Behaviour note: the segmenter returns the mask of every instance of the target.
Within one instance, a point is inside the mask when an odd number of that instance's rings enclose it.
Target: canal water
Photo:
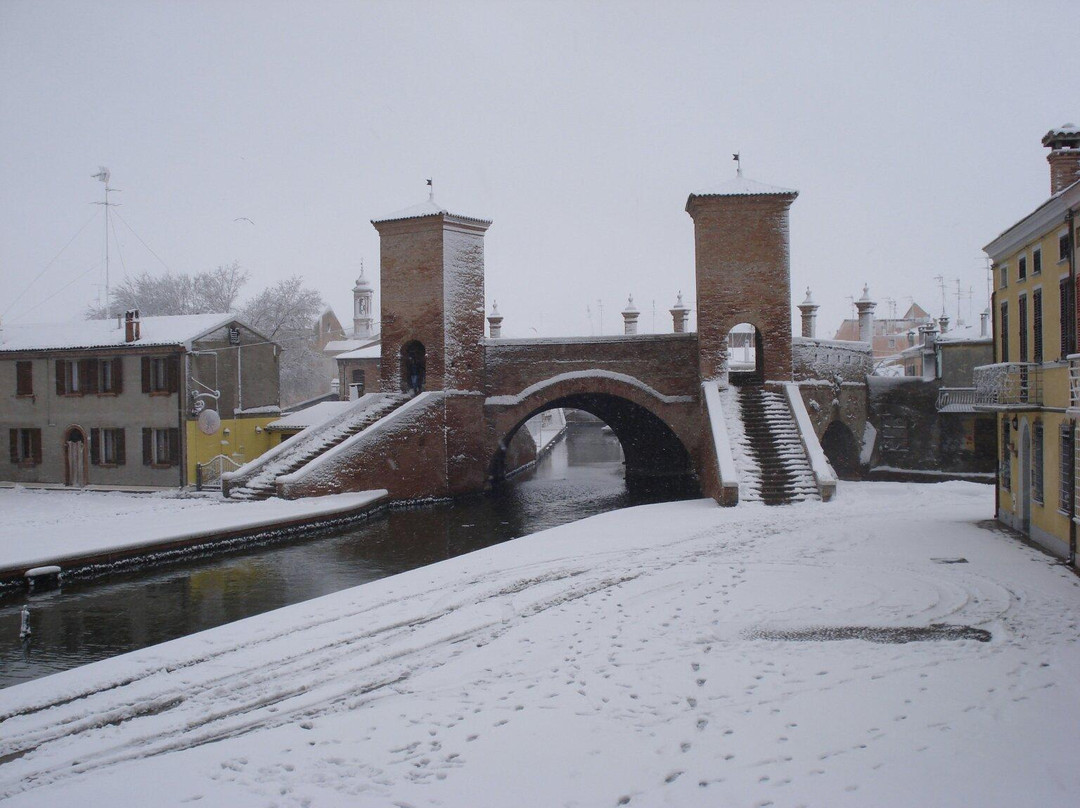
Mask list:
[[[604,426],[594,424],[571,424],[565,438],[533,469],[518,476],[495,493],[448,504],[385,512],[369,520],[284,543],[67,584],[60,590],[0,599],[0,688],[165,641],[445,559],[588,516],[646,501],[626,489],[620,444]],[[32,635],[28,643],[19,639],[20,612],[24,602],[30,606]]]

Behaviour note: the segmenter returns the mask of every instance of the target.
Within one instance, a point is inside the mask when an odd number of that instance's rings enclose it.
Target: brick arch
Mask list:
[[[693,438],[692,421],[687,412],[694,410],[694,403],[684,397],[663,395],[629,375],[598,372],[569,373],[532,385],[517,396],[504,396],[489,400],[487,407],[490,432],[493,438],[488,460],[489,482],[496,482],[502,478],[506,447],[525,421],[537,414],[559,407],[580,409],[599,417],[610,426],[622,445],[626,461],[628,485],[662,481],[696,491],[693,460],[696,448]]]
[[[750,325],[754,330],[754,344],[756,360],[755,370],[751,371],[739,371],[737,375],[751,377],[757,381],[763,382],[766,377],[766,359],[768,352],[765,333],[761,327],[747,314],[743,319],[733,318],[734,322],[730,325],[725,333],[727,338],[732,333],[733,329],[741,325]],[[729,368],[731,359],[729,354],[728,359]]]

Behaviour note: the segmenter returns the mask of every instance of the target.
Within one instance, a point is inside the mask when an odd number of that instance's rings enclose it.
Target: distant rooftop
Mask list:
[[[390,214],[386,216],[371,220],[373,224],[391,221],[413,219],[439,215],[445,215],[480,223],[491,224],[491,220],[482,219],[452,212],[435,201],[432,193],[427,201],[414,205]]]
[[[738,177],[709,188],[695,191],[690,196],[749,196],[772,195],[798,195],[797,190],[768,185],[742,176]]]

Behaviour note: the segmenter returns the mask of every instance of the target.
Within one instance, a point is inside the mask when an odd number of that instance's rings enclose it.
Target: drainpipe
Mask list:
[[[996,335],[1000,333],[1000,324],[998,317],[996,301],[997,297],[997,291],[993,290],[990,297],[990,312],[992,340],[992,359],[995,364],[999,361],[998,350],[998,341]],[[996,461],[995,466],[997,475],[994,488],[994,519],[999,520],[1000,504],[1001,457],[1005,447],[1000,445],[996,454]],[[1001,439],[1001,433],[1000,424],[995,415],[995,443]]]
[[[1076,332],[1077,328],[1076,315],[1076,251],[1074,219],[1074,211],[1071,207],[1066,213],[1065,220],[1068,228],[1069,258],[1069,319],[1072,327],[1068,329],[1066,336],[1067,354],[1076,353]],[[1070,427],[1072,431],[1074,456],[1072,473],[1073,479],[1073,490],[1070,505],[1069,534],[1069,566],[1075,568],[1076,564],[1077,539],[1076,506],[1076,419],[1070,419]]]

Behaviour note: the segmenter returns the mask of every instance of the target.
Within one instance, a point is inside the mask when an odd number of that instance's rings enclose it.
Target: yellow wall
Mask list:
[[[1060,427],[1062,423],[1069,423],[1070,419],[1063,413],[1049,411],[1016,413],[1018,429],[1010,429],[1009,459],[1011,474],[1010,490],[1000,489],[1000,509],[1020,517],[1021,484],[1020,453],[1022,427],[1026,423],[1030,435],[1034,423],[1038,418],[1043,424],[1043,503],[1031,499],[1031,523],[1033,527],[1052,535],[1065,544],[1069,542],[1069,517],[1059,509],[1060,471]],[[1013,413],[1001,413],[998,418],[998,435],[1002,435],[1002,420],[1012,421]],[[1034,460],[1034,448],[1030,451]]]
[[[195,420],[187,421],[187,448],[185,485],[195,485],[195,464],[207,462],[219,453],[228,456],[240,463],[245,463],[263,454],[277,442],[272,434],[265,430],[266,424],[279,419],[281,415],[264,415],[258,416],[236,417],[222,420],[221,428],[216,435],[205,435],[199,429]],[[230,434],[224,434],[227,428]]]
[[[1008,301],[1009,331],[1009,362],[1019,362],[1019,297],[1026,294],[1028,315],[1028,362],[1032,361],[1034,347],[1032,294],[1035,289],[1042,288],[1043,330],[1043,362],[1052,362],[1062,359],[1060,341],[1060,306],[1059,281],[1069,273],[1068,261],[1058,261],[1060,223],[1056,224],[1042,235],[995,264],[995,308],[993,315],[996,328],[996,358],[1001,362],[1000,304]],[[1036,247],[1042,248],[1042,269],[1039,275],[1033,275],[1033,253]],[[1024,281],[1017,280],[1018,260],[1021,255],[1027,256],[1027,277]],[[1008,266],[1008,286],[1002,287],[1002,266]],[[1047,406],[1067,406],[1067,404],[1052,404],[1047,400]]]

